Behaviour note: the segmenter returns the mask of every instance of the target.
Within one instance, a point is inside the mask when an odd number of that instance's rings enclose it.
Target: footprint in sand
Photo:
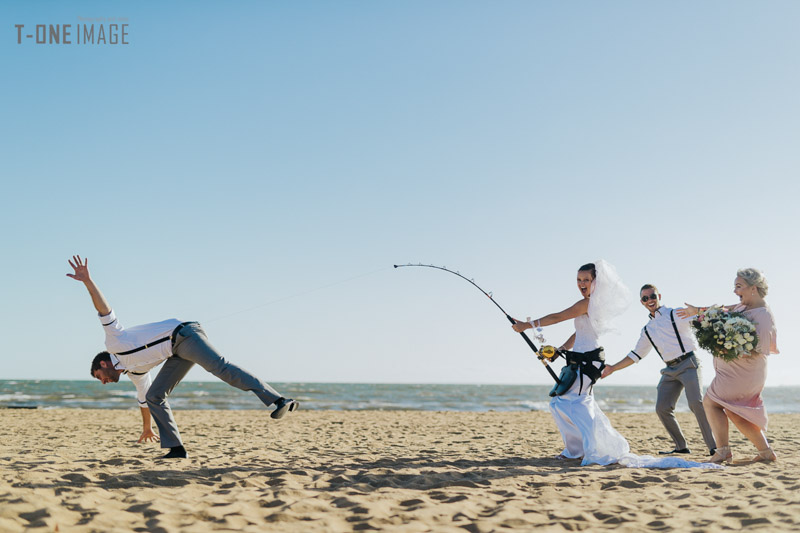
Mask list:
[[[42,508],[32,512],[23,512],[18,514],[23,519],[29,522],[28,527],[34,528],[38,527],[47,526],[43,519],[51,516],[46,508]]]
[[[92,482],[89,478],[81,474],[75,473],[68,474],[62,475],[62,479],[65,479],[75,484],[84,484]]]
[[[152,504],[148,502],[146,503],[136,504],[131,506],[126,509],[127,512],[142,514],[146,518],[151,518],[160,514],[160,512],[151,508]]]
[[[409,499],[399,503],[400,506],[405,507],[407,511],[413,511],[425,506],[425,502],[420,499]]]
[[[357,505],[357,503],[350,500],[344,497],[340,497],[335,499],[331,502],[334,507],[341,508],[348,508]]]
[[[103,465],[117,466],[128,465],[142,465],[143,463],[142,461],[135,459],[115,458],[103,461],[102,462]]]
[[[266,508],[280,507],[286,503],[285,501],[279,499],[275,499],[275,500],[266,501],[264,500],[260,500],[259,503],[260,506]]]
[[[765,517],[759,518],[750,518],[741,520],[741,524],[742,528],[757,525],[761,525],[766,524],[770,525],[773,523],[769,519]]]

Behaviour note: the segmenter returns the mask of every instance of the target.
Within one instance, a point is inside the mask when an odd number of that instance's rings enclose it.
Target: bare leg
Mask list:
[[[729,425],[728,418],[721,405],[714,401],[707,395],[703,400],[703,404],[707,418],[718,447],[729,445]]]
[[[736,414],[731,412],[727,412],[727,417],[731,420],[744,436],[748,438],[754,445],[758,451],[767,449],[769,446],[761,428],[751,422]]]

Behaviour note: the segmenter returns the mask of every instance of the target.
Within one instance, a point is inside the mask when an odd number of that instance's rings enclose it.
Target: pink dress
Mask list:
[[[738,305],[732,311],[742,312],[755,325],[759,343],[751,354],[729,362],[716,357],[712,360],[716,374],[705,394],[729,412],[734,413],[756,425],[763,430],[767,429],[768,418],[761,394],[763,390],[767,374],[767,355],[779,353],[776,340],[777,334],[774,318],[768,306],[745,310],[744,306]]]

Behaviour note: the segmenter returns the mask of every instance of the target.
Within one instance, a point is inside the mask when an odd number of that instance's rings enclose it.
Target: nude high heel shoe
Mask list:
[[[754,461],[767,462],[773,462],[777,461],[777,456],[773,450],[768,446],[766,449],[758,451],[758,456],[754,457]]]
[[[709,460],[710,463],[719,464],[724,462],[728,463],[732,462],[732,454],[730,446],[719,446],[716,450],[713,456]]]

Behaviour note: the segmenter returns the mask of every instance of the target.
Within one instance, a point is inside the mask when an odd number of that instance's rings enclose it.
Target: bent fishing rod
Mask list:
[[[491,292],[487,292],[475,283],[473,279],[466,278],[457,271],[453,271],[446,268],[434,265],[416,264],[409,263],[402,265],[393,265],[394,268],[411,267],[423,267],[436,269],[455,275],[471,284],[487,297],[506,317],[512,325],[516,323],[514,319],[495,301]],[[538,349],[528,336],[523,332],[519,332],[526,343],[533,351],[537,357],[543,364],[548,372],[558,385],[561,382],[547,362],[556,358],[560,353],[552,347],[544,345],[542,350]]]

